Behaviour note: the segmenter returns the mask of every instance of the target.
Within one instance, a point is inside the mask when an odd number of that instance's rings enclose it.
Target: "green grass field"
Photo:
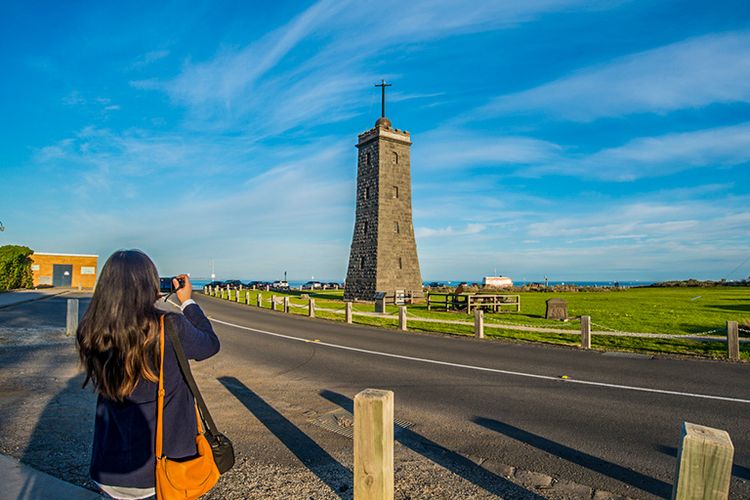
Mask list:
[[[521,313],[485,314],[485,323],[507,323],[508,329],[486,329],[486,336],[525,341],[569,345],[578,345],[580,324],[576,319],[568,322],[551,321],[544,318],[546,300],[553,297],[566,299],[570,317],[591,315],[594,330],[615,330],[629,332],[694,335],[716,330],[712,335],[725,335],[726,320],[735,320],[746,328],[750,328],[750,287],[716,287],[712,288],[635,288],[618,291],[566,292],[555,293],[535,292],[521,293]],[[695,355],[722,359],[726,354],[726,345],[722,343],[675,339],[652,339],[599,336],[594,335],[593,348],[612,350]],[[409,305],[409,329],[463,335],[473,335],[472,326],[420,322],[417,317],[451,320],[471,321],[473,317],[461,312],[428,311],[425,304]],[[299,296],[305,293],[316,299],[316,308],[344,310],[343,291],[290,292],[286,293],[252,291],[250,303],[255,304],[256,293],[261,293],[266,301],[272,294],[278,297],[289,295],[292,304],[304,305],[308,302]],[[354,322],[389,328],[396,328],[396,319],[354,315]],[[522,325],[570,329],[572,334],[513,331],[512,325]],[[354,311],[370,312],[374,310],[372,303],[354,303]],[[322,318],[343,321],[343,315],[318,311],[316,315]],[[742,346],[742,359],[750,359],[750,346]],[[306,314],[306,309],[290,308],[292,314]],[[388,312],[395,314],[398,309],[394,306],[388,306]]]

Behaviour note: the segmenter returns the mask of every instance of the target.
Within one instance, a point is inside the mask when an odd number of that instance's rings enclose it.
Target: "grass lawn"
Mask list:
[[[726,320],[735,320],[746,328],[750,327],[750,287],[716,287],[712,288],[634,288],[618,291],[549,293],[543,292],[521,292],[521,313],[485,314],[485,323],[500,323],[570,329],[572,334],[559,333],[525,332],[486,328],[486,335],[525,341],[572,345],[578,345],[580,324],[576,319],[566,323],[544,319],[545,301],[553,297],[566,299],[570,316],[590,315],[592,319],[594,331],[610,329],[621,331],[672,334],[696,334],[718,329],[715,335],[725,335]],[[726,356],[726,344],[685,340],[609,337],[600,335],[593,338],[593,347],[598,349],[683,354],[720,358]],[[409,329],[465,335],[473,335],[472,326],[419,322],[417,317],[465,321],[471,321],[472,317],[462,312],[428,311],[425,304],[409,305]],[[279,297],[288,295],[292,304],[306,305],[307,301],[299,296],[305,293],[314,298],[317,308],[344,310],[343,290],[307,292],[292,291],[288,293],[251,291],[251,304],[255,305],[258,292],[267,300],[273,295]],[[395,319],[354,315],[354,322],[390,328],[398,326]],[[317,311],[316,317],[344,321],[344,315]],[[374,308],[372,303],[354,303],[354,311],[372,312]],[[750,346],[742,346],[742,359],[750,359]],[[291,307],[290,312],[296,314],[307,314],[307,310]],[[388,306],[387,311],[395,315],[398,307]]]

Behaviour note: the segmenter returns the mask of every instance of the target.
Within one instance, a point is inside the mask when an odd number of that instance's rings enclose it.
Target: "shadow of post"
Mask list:
[[[663,498],[670,498],[673,485],[630,469],[583,452],[497,420],[480,417],[476,417],[472,420],[479,425],[535,447],[541,450],[566,460],[650,493]]]
[[[345,467],[280,413],[236,378],[229,376],[224,376],[217,379],[233,395],[262,423],[312,472],[322,481],[328,485],[340,498],[351,498],[353,490],[353,473]]]
[[[504,498],[525,499],[537,499],[544,498],[506,479],[491,472],[459,454],[442,446],[427,438],[411,430],[395,424],[394,439],[404,446],[438,464],[453,473],[489,492]],[[320,391],[321,396],[353,414],[353,400],[346,396],[329,390]]]

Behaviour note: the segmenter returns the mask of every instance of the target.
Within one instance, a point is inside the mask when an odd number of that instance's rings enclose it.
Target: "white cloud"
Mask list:
[[[526,169],[523,175],[537,176],[547,173],[553,173],[612,181],[630,181],[641,178],[666,176],[683,171],[701,167],[715,168],[739,165],[750,161],[750,121],[736,125],[654,137],[636,138],[621,146],[602,150],[586,156],[578,157],[561,157],[552,162]]]
[[[471,223],[462,228],[455,228],[451,226],[440,228],[435,228],[419,227],[415,229],[415,236],[419,238],[444,237],[448,237],[479,234],[486,229],[486,225],[474,223]]]
[[[563,78],[525,91],[498,97],[483,108],[473,113],[472,116],[505,115],[516,113],[542,113],[576,121],[589,121],[597,118],[643,112],[661,113],[687,108],[695,108],[717,103],[750,102],[750,87],[746,84],[750,79],[750,32],[729,32],[698,37],[624,57],[609,63],[583,69]]]
[[[371,83],[381,76],[373,74],[371,57],[381,57],[403,45],[468,33],[509,28],[533,20],[546,13],[577,9],[590,9],[589,2],[582,0],[543,0],[532,2],[513,0],[479,2],[471,5],[444,0],[422,0],[405,3],[393,0],[375,3],[347,1],[320,0],[289,22],[243,47],[225,47],[213,59],[197,62],[186,62],[180,74],[169,80],[147,78],[130,81],[133,87],[145,90],[159,89],[166,92],[174,102],[184,105],[196,127],[205,129],[242,128],[268,133],[277,133],[297,126],[340,121],[362,111],[362,103]],[[439,91],[422,95],[394,94],[394,100],[438,96]],[[605,7],[619,2],[605,2]],[[283,64],[294,57],[292,64]]]
[[[415,142],[412,162],[415,169],[429,171],[436,169],[460,169],[469,167],[537,164],[547,162],[558,157],[562,150],[560,146],[549,142],[529,137],[493,135],[482,132],[472,132],[458,129],[442,128],[420,135]]]

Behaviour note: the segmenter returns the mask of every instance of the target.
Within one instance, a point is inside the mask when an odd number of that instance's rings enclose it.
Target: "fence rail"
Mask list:
[[[399,306],[397,313],[393,314],[354,310],[351,301],[344,302],[344,307],[337,309],[316,306],[313,298],[307,297],[307,304],[295,304],[288,295],[280,297],[274,295],[269,299],[263,299],[261,292],[248,290],[236,291],[214,287],[204,287],[204,293],[211,296],[241,303],[252,304],[251,294],[257,294],[255,303],[259,308],[270,303],[270,309],[275,311],[280,309],[287,313],[294,309],[306,310],[307,316],[315,317],[317,311],[333,314],[343,314],[347,323],[353,323],[354,316],[394,320],[400,330],[406,331],[408,322],[414,322],[449,325],[472,326],[476,337],[483,338],[486,329],[526,332],[579,335],[581,348],[590,350],[592,338],[597,336],[643,338],[722,342],[727,344],[727,357],[734,362],[740,359],[740,345],[750,342],[750,339],[740,339],[739,332],[750,332],[746,329],[739,327],[736,321],[727,322],[726,327],[693,334],[662,334],[642,332],[624,332],[593,322],[590,316],[580,316],[581,325],[580,330],[536,326],[511,323],[485,322],[484,311],[478,307],[473,307],[475,315],[473,321],[455,320],[423,317],[410,312],[406,306]],[[726,331],[726,336],[714,334]],[[477,316],[477,311],[481,312],[481,316]]]

